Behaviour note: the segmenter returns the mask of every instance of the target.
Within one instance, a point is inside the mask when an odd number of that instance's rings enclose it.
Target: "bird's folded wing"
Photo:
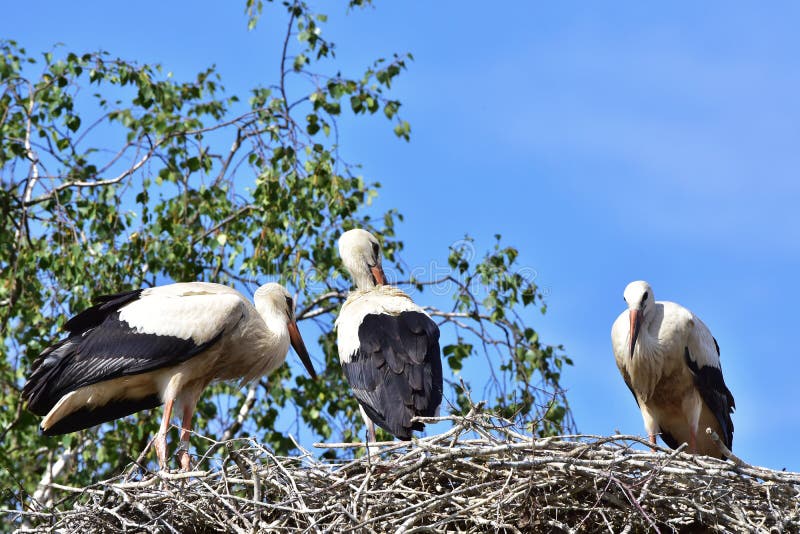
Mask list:
[[[733,423],[731,417],[735,404],[734,398],[724,382],[721,368],[719,346],[706,326],[696,316],[693,320],[694,326],[690,331],[688,342],[685,352],[685,360],[694,377],[694,382],[703,400],[719,423],[724,435],[722,437],[728,447],[732,447],[733,431]]]
[[[442,400],[442,367],[438,341],[439,331],[435,323],[424,313],[415,311],[406,311],[396,315],[382,313],[365,315],[358,329],[359,348],[357,352],[342,364],[343,370],[357,398],[373,421],[386,430],[403,439],[409,439],[411,429],[422,430],[421,423],[412,424],[410,420],[416,415],[434,416]]]
[[[135,301],[128,298],[119,307],[109,306],[100,310],[101,303],[70,319],[71,326],[87,325],[87,329],[73,328],[70,337],[46,349],[34,364],[32,373],[23,390],[23,398],[28,399],[28,407],[33,413],[45,415],[65,393],[88,385],[123,376],[138,374],[178,364],[195,356],[219,340],[225,330],[236,324],[245,312],[245,303],[237,294],[221,293],[160,294],[155,291],[148,293],[135,295]],[[108,296],[103,302],[113,302],[115,296]]]

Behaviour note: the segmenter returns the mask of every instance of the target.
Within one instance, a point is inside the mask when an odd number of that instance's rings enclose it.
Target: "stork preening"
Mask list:
[[[686,442],[691,453],[722,457],[721,452],[704,430],[709,427],[714,430],[728,448],[732,448],[734,427],[731,417],[735,405],[733,396],[725,384],[720,363],[719,346],[706,325],[687,309],[673,302],[655,300],[652,288],[644,281],[630,282],[623,292],[628,308],[614,322],[611,333],[612,343],[617,365],[625,381],[638,403],[650,441],[655,445],[657,434],[673,449]]]
[[[381,248],[377,239],[366,230],[354,229],[343,234],[338,242],[340,257],[358,288],[347,297],[336,322],[338,351],[344,374],[360,405],[370,441],[375,441],[374,423],[400,439],[409,440],[413,430],[422,431],[424,427],[423,423],[410,421],[415,416],[436,416],[442,401],[443,382],[439,340],[439,329],[434,321],[400,289],[387,285],[381,261]]]
[[[253,304],[236,290],[220,284],[192,282],[178,283],[98,297],[94,305],[67,321],[65,328],[69,333],[67,338],[44,350],[35,362],[22,394],[31,412],[44,417],[40,427],[45,435],[58,435],[80,430],[164,404],[163,420],[154,443],[160,468],[166,468],[167,459],[166,437],[174,411],[182,416],[180,436],[179,459],[183,471],[190,468],[188,451],[191,423],[196,405],[204,389],[214,380],[240,380],[245,383],[271,373],[283,363],[291,343],[310,375],[315,378],[315,372],[295,322],[293,300],[285,288],[275,283],[264,284],[255,292]]]

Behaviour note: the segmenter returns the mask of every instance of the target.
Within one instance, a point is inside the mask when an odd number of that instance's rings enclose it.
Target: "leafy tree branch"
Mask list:
[[[62,438],[44,438],[38,431],[39,420],[22,408],[19,394],[33,359],[58,337],[67,317],[88,306],[96,295],[178,281],[204,280],[234,285],[246,294],[270,278],[284,283],[297,297],[297,315],[306,336],[316,334],[319,345],[311,350],[323,372],[316,383],[287,365],[245,393],[234,384],[218,384],[198,405],[196,429],[210,435],[251,434],[281,454],[296,449],[286,428],[301,428],[316,439],[354,440],[361,428],[358,407],[342,377],[335,346],[334,319],[350,285],[342,276],[335,243],[342,231],[359,226],[381,235],[387,263],[401,273],[403,243],[394,233],[403,216],[394,209],[376,216],[368,207],[379,187],[358,174],[358,166],[341,158],[337,122],[381,115],[399,139],[410,140],[411,126],[400,116],[401,102],[390,97],[391,86],[413,58],[408,54],[378,59],[358,74],[325,74],[335,62],[335,44],[326,37],[326,17],[304,2],[267,3],[271,14],[284,17],[286,30],[275,44],[282,52],[272,85],[252,87],[246,98],[228,94],[213,67],[186,81],[175,80],[159,66],[118,59],[105,52],[77,54],[58,49],[35,56],[13,41],[0,41],[0,326],[3,336],[0,359],[0,437],[8,465],[31,466],[23,472],[0,468],[0,486],[12,488],[4,508],[23,507],[57,466],[76,486],[109,476],[131,461],[156,430],[156,422],[145,413]],[[546,435],[574,428],[560,380],[562,367],[572,363],[559,346],[543,345],[531,324],[545,307],[537,285],[516,265],[517,251],[498,242],[493,249],[475,261],[469,239],[448,251],[448,275],[400,282],[422,302],[447,283],[452,307],[429,311],[441,323],[443,356],[451,389],[444,393],[455,413],[469,408],[469,396],[480,394],[501,416],[527,423],[532,432]],[[245,7],[250,27],[254,27],[266,3],[248,0]],[[490,376],[483,384],[465,377],[467,366],[487,366]],[[370,2],[351,0],[340,5],[354,10]]]

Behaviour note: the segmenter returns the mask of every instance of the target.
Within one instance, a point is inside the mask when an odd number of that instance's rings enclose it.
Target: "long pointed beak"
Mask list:
[[[630,320],[630,335],[629,354],[632,359],[633,357],[636,342],[638,337],[641,325],[641,314],[639,310],[629,310]]]
[[[312,378],[316,380],[317,376],[306,348],[295,321],[290,321],[288,324],[288,328],[290,339],[292,346]]]
[[[371,272],[375,281],[377,285],[385,285],[387,284],[385,275],[381,265],[380,264],[370,267]]]

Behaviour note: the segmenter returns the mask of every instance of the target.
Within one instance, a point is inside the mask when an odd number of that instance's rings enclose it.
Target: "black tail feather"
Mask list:
[[[47,436],[54,436],[69,433],[88,428],[132,414],[147,409],[152,409],[161,405],[162,401],[157,394],[140,399],[123,399],[115,400],[94,409],[88,408],[82,408],[61,419],[42,433]]]

